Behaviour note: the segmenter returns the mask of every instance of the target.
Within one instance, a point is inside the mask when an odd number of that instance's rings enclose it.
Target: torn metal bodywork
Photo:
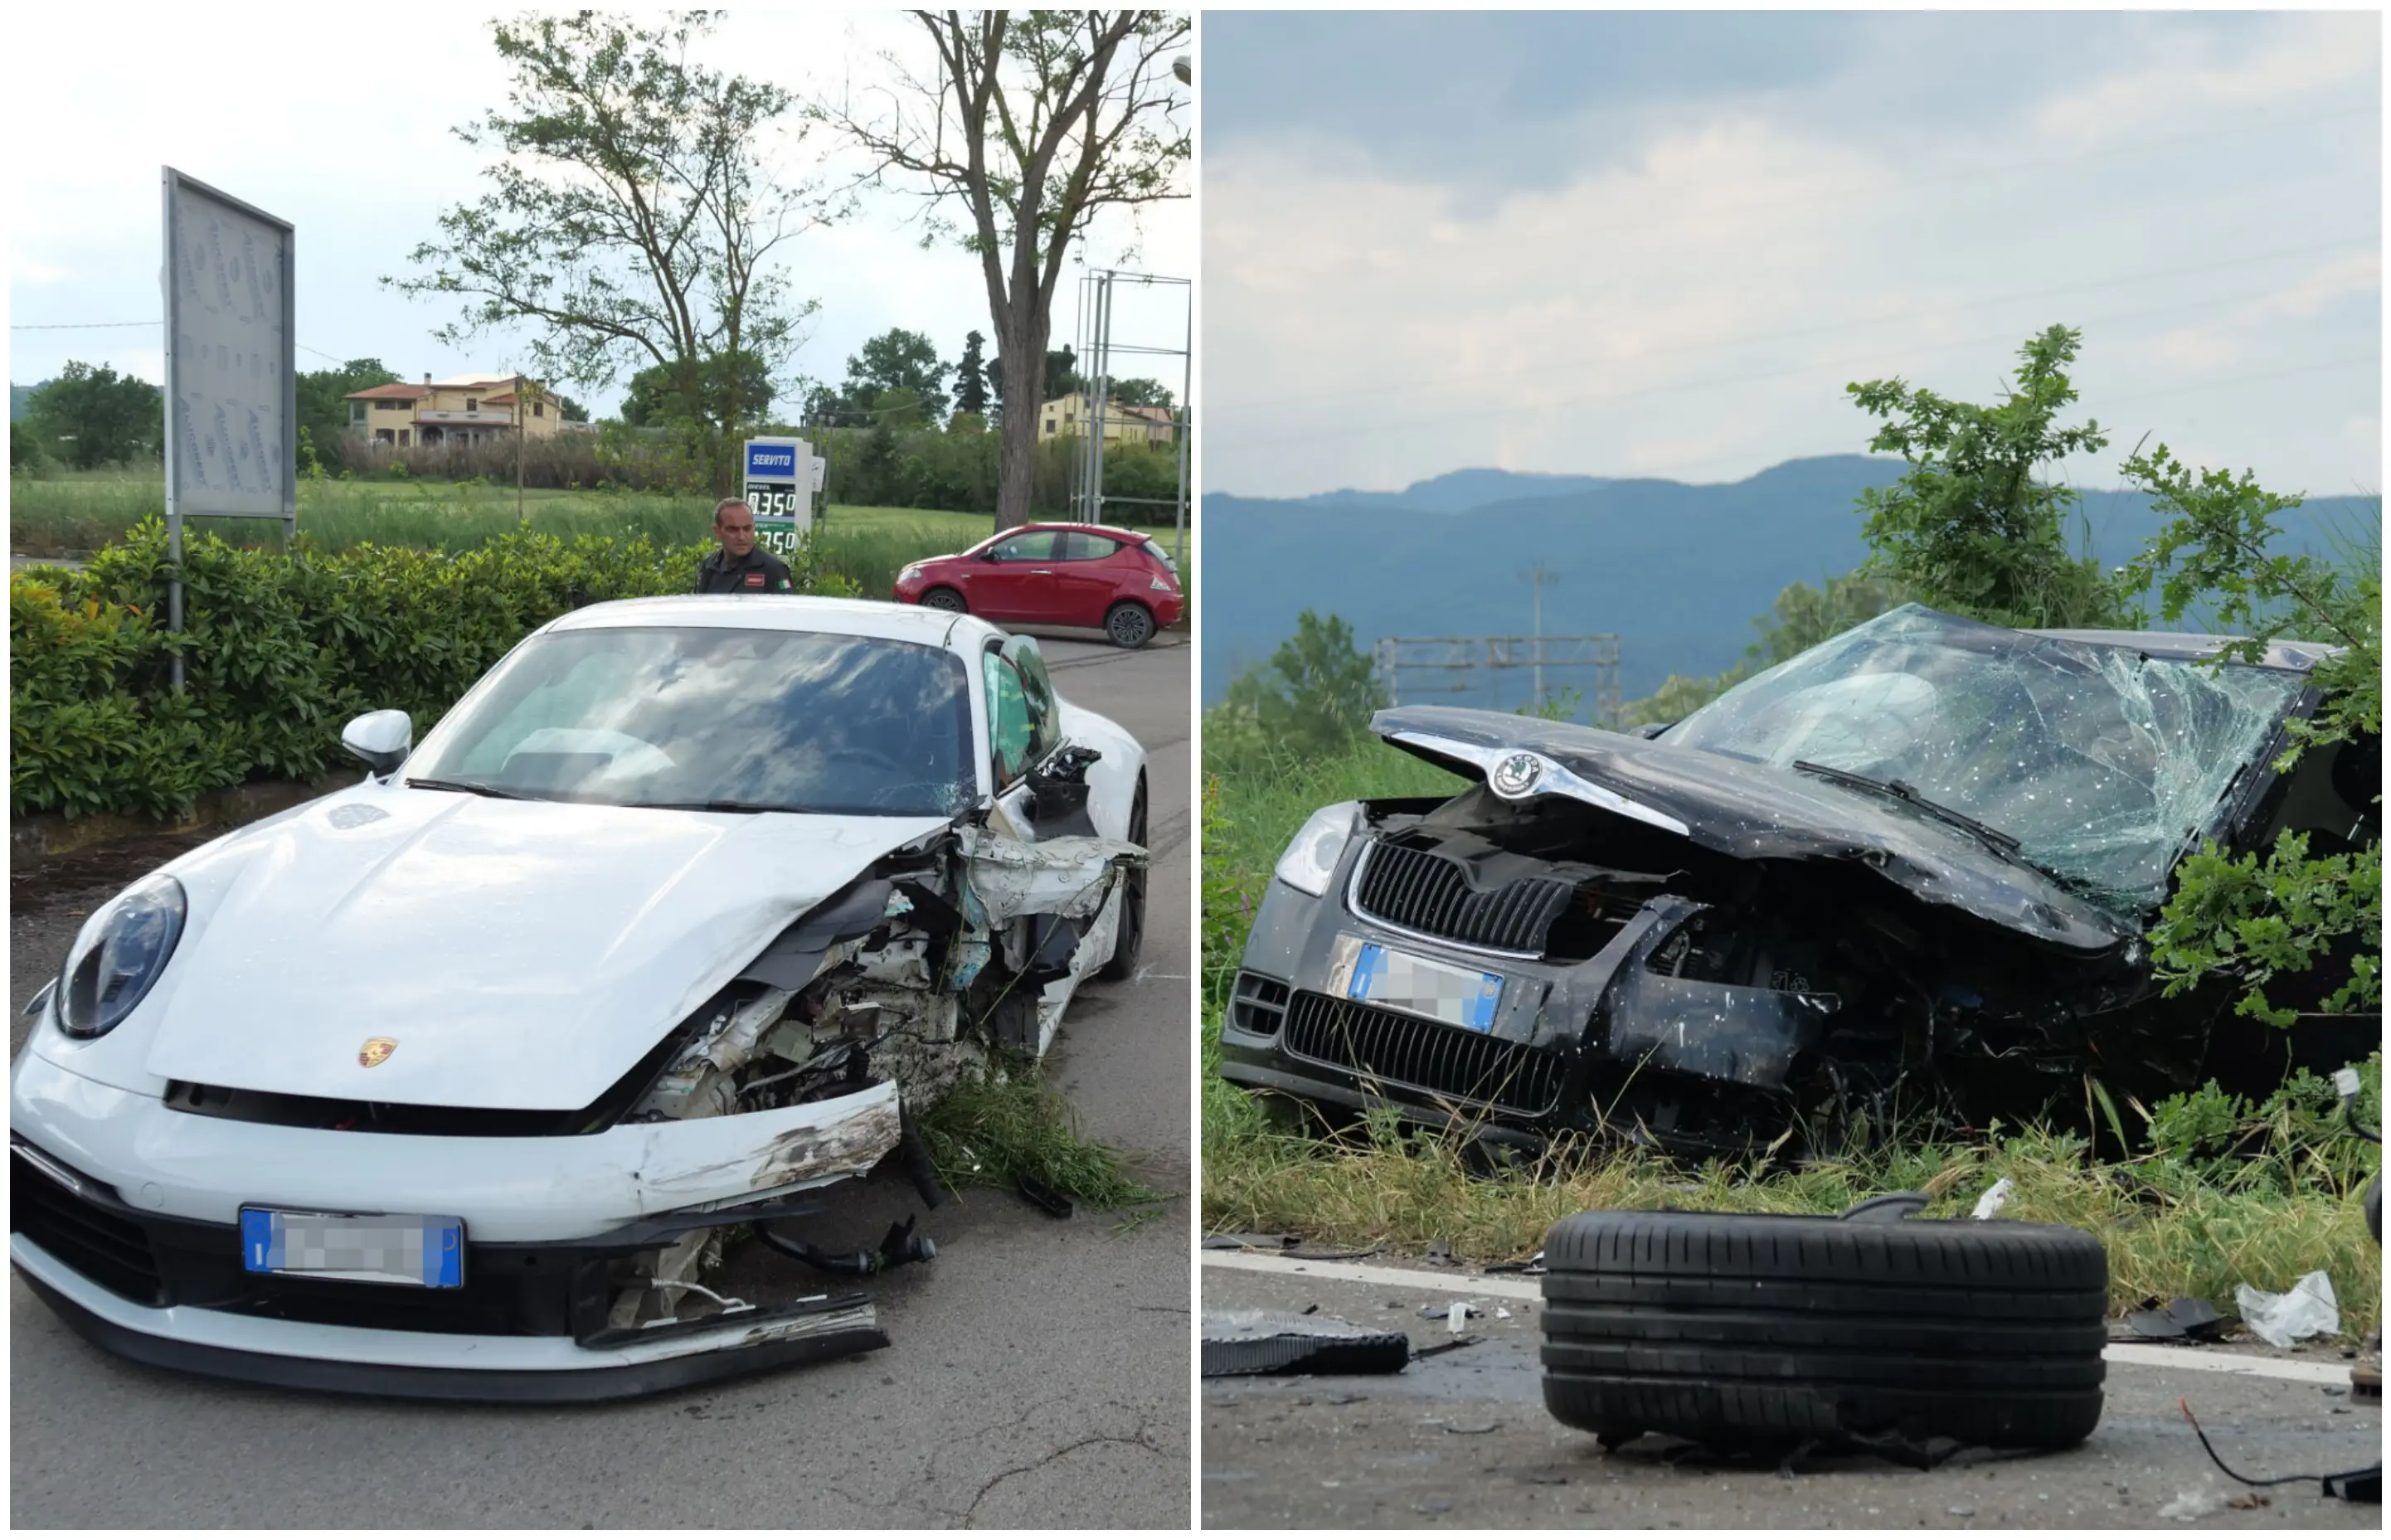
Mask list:
[[[2282,1057],[2257,1063],[2219,990],[2163,999],[2141,938],[2180,856],[2208,840],[2237,852],[2300,829],[2321,849],[2374,838],[2380,816],[2359,744],[2275,772],[2284,720],[2315,709],[2303,656],[2212,667],[2215,639],[2034,635],[1910,608],[1880,617],[1741,685],[1653,739],[1484,711],[1409,706],[1379,712],[1372,726],[1385,740],[1469,779],[1454,796],[1359,803],[1318,892],[1274,880],[1255,918],[1223,1031],[1223,1074],[1234,1082],[1331,1106],[1385,1105],[1530,1143],[1556,1130],[1601,1131],[1685,1151],[1741,1149],[1925,1113],[1965,1126],[2036,1116],[2094,1079],[2115,1094],[2162,1094],[2214,1076],[2281,1074]]]
[[[1030,843],[968,822],[893,856],[785,927],[691,1023],[676,1055],[631,1113],[633,1119],[752,1117],[767,1110],[838,1103],[845,1114],[835,1122],[791,1126],[740,1156],[749,1195],[784,1194],[866,1171],[899,1145],[903,1105],[926,1106],[998,1046],[1044,1054],[1080,980],[1112,954],[1119,873],[1145,861],[1142,847],[1087,835]],[[722,1232],[696,1232],[623,1263],[614,1317],[623,1326],[710,1312],[691,1289],[723,1263]],[[766,1237],[793,1257],[825,1256],[795,1240]],[[690,1172],[685,1179],[700,1184],[723,1173]]]

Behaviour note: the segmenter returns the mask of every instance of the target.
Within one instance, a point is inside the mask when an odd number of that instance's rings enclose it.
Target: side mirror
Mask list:
[[[352,719],[343,729],[340,739],[344,749],[368,765],[375,776],[385,776],[397,770],[411,750],[412,725],[408,714],[402,710],[387,709],[365,714]]]
[[[984,563],[993,563],[999,560],[997,547],[989,547],[979,553],[978,560]]]

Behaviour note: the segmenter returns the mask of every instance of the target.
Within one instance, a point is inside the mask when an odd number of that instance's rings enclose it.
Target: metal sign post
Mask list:
[[[169,563],[168,621],[172,634],[183,630],[183,521],[191,517],[273,517],[283,521],[286,550],[296,534],[295,245],[294,226],[166,166],[162,185],[165,319],[163,460]],[[184,664],[178,651],[172,663],[173,688],[184,688]]]
[[[815,495],[824,485],[826,462],[813,456],[808,440],[786,437],[762,437],[744,442],[743,493],[754,514],[759,543],[783,556],[794,555],[799,540],[813,529]]]

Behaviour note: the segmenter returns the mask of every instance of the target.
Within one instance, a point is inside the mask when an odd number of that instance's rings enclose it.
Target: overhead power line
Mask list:
[[[98,323],[43,323],[11,324],[10,330],[109,330],[163,326],[161,320]],[[342,357],[305,344],[293,343],[297,348],[337,364],[349,361]]]

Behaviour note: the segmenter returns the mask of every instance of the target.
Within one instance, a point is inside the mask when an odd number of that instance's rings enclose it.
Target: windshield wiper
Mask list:
[[[414,788],[467,793],[501,799],[523,800],[537,799],[523,793],[478,783],[432,778],[409,778],[405,784]]]
[[[1966,831],[2006,856],[2016,857],[2022,847],[2018,838],[1957,810],[1927,799],[1912,784],[1897,779],[1881,780],[1810,761],[1794,760],[1793,768],[1840,784],[1873,791],[1898,799],[1941,821]],[[2021,864],[2036,865],[2022,860]]]

